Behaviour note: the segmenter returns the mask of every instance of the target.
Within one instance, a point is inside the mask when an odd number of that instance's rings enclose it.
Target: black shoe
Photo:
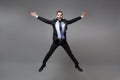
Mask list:
[[[76,70],[77,69],[81,72],[83,72],[83,69],[78,66],[80,65],[75,65]]]
[[[44,69],[46,65],[42,65],[39,70],[40,73],[43,69]]]

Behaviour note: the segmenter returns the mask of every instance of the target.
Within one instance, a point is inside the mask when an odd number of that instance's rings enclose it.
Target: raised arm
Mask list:
[[[67,24],[70,24],[75,22],[81,19],[86,16],[88,15],[86,14],[88,13],[84,12],[83,13],[81,16],[74,18],[70,20],[67,20]]]
[[[48,24],[52,24],[52,21],[44,18],[40,16],[37,16],[39,15],[35,12],[31,12],[31,14],[30,12],[31,16],[35,17],[43,22],[47,23]]]

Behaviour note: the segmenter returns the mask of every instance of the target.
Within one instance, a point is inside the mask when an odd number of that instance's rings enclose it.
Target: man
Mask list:
[[[35,12],[31,12],[31,16],[35,17],[43,22],[47,23],[48,24],[52,25],[53,29],[53,42],[50,49],[46,55],[43,61],[43,63],[39,70],[40,73],[46,66],[46,63],[52,54],[58,46],[62,46],[65,50],[74,63],[75,64],[75,68],[82,72],[83,72],[83,68],[82,70],[79,66],[79,63],[78,62],[72,53],[72,51],[71,51],[69,46],[66,40],[66,35],[67,25],[68,25],[77,21],[81,19],[86,16],[87,16],[87,13],[84,12],[81,16],[75,18],[70,20],[63,19],[63,12],[61,11],[57,11],[56,15],[56,19],[50,20],[44,18],[40,16],[37,16],[39,15]]]

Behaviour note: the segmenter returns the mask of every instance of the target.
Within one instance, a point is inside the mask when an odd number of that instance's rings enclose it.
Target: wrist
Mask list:
[[[38,18],[38,15],[35,15],[36,18]]]
[[[82,18],[85,16],[81,15],[81,19]]]

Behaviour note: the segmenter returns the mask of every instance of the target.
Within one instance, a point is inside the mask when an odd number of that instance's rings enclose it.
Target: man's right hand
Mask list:
[[[36,17],[37,15],[37,13],[35,12],[31,12],[31,14],[30,12],[31,16]]]

